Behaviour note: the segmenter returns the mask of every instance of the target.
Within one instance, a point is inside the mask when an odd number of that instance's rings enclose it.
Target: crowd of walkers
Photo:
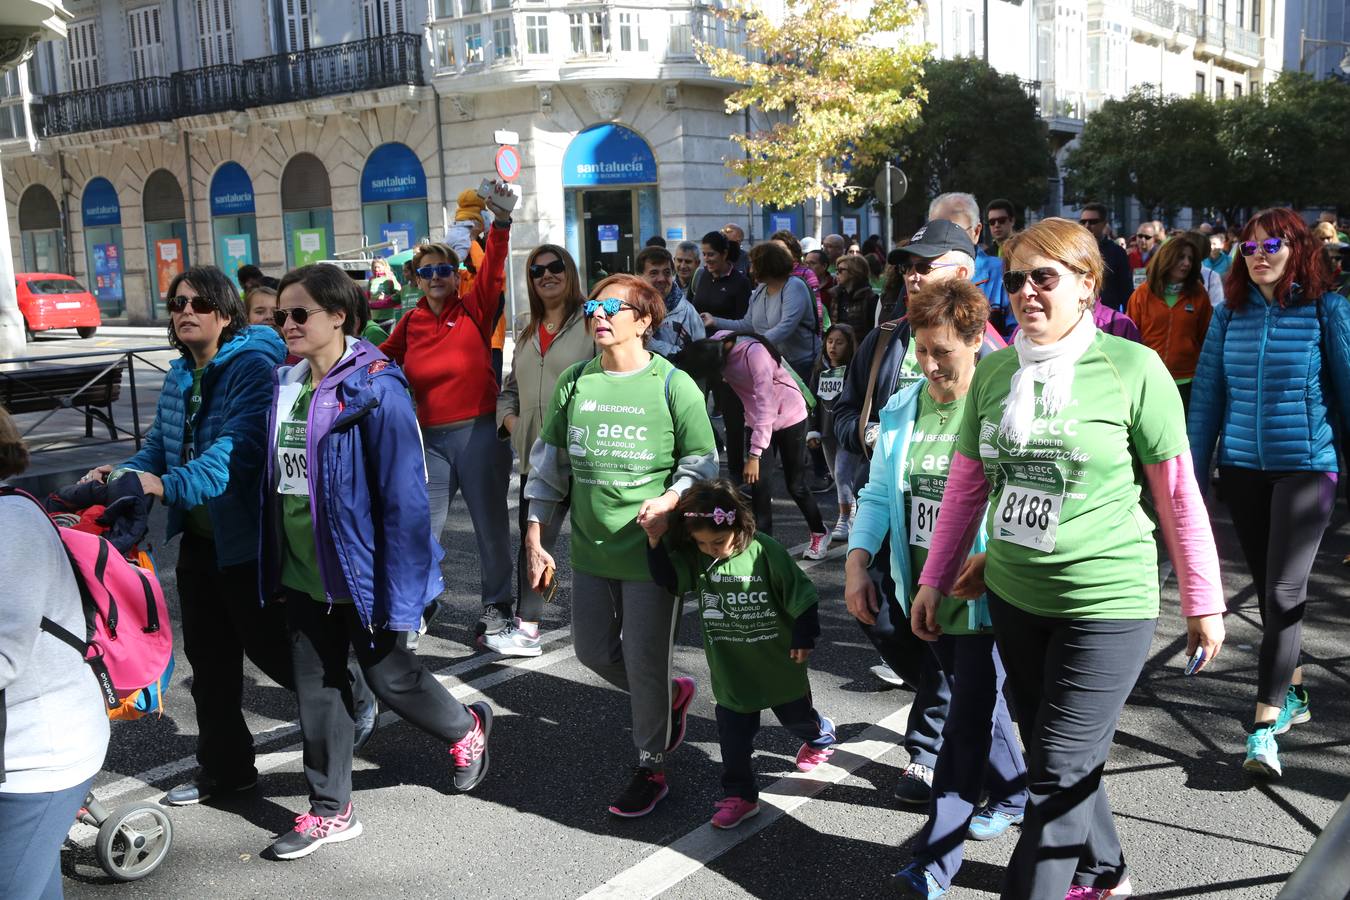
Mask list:
[[[818,588],[772,531],[775,469],[808,528],[803,558],[824,561],[833,542],[845,555],[843,600],[889,673],[915,688],[894,795],[928,815],[895,884],[907,896],[935,899],[950,890],[967,839],[992,840],[1018,828],[1003,884],[1004,898],[1087,900],[1130,895],[1131,879],[1102,778],[1118,719],[1150,652],[1167,579],[1177,576],[1189,674],[1205,670],[1222,650],[1226,604],[1205,496],[1213,485],[1231,514],[1259,603],[1263,634],[1243,767],[1261,779],[1282,775],[1277,736],[1312,716],[1300,656],[1308,577],[1334,505],[1350,409],[1350,305],[1341,294],[1340,242],[1284,208],[1259,212],[1235,233],[1172,233],[1146,221],[1126,247],[1114,240],[1104,204],[1018,229],[1014,205],[953,192],[934,199],[926,224],[895,249],[831,235],[818,245],[782,231],[746,251],[738,226],[637,255],[634,274],[609,275],[588,290],[568,249],[544,243],[526,255],[528,308],[512,326],[515,354],[500,381],[493,360],[514,195],[502,184],[487,195],[471,274],[460,249],[434,242],[416,247],[410,269],[421,299],[378,345],[369,339],[370,301],[344,272],[320,263],[241,293],[219,269],[195,266],[173,280],[167,302],[176,350],[144,448],[128,461],[94,468],[88,481],[129,473],[168,510],[168,537],[179,537],[177,592],[198,728],[196,774],[164,798],[181,807],[257,786],[254,746],[242,712],[244,659],[296,696],[310,803],[268,850],[285,861],[360,835],[351,765],[385,707],[446,745],[456,789],[470,791],[488,774],[494,716],[489,702],[460,703],[429,672],[416,651],[443,592],[441,535],[455,497],[462,494],[481,562],[478,644],[504,656],[539,656],[546,605],[570,572],[571,637],[582,665],[628,697],[634,754],[607,807],[617,818],[649,815],[672,790],[669,768],[699,686],[672,662],[684,601],[697,604],[724,772],[711,826],[731,829],[760,812],[752,748],[765,709],[801,741],[795,766],[809,772],[834,754],[838,724],[813,704],[807,666],[821,636]],[[75,621],[80,597],[33,505],[0,496],[5,533],[32,536],[0,547],[0,578],[36,585],[1,622],[0,893],[21,898],[60,896],[56,848],[100,765],[109,734],[92,674],[66,646],[40,636],[38,620]],[[28,461],[12,422],[0,412],[0,480],[20,474]],[[519,473],[518,552],[513,560],[507,494],[513,463]],[[839,517],[829,526],[815,494],[832,491]],[[556,557],[562,525],[571,523],[568,558]]]

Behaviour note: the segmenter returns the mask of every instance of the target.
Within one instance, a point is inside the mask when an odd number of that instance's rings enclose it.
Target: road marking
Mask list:
[[[706,823],[666,846],[582,896],[582,900],[599,900],[603,898],[622,898],[626,900],[655,897],[702,869],[709,863],[809,802],[827,787],[843,780],[868,763],[874,762],[898,746],[910,709],[908,705],[863,731],[855,740],[837,745],[831,761],[809,773],[795,772],[774,782],[760,796],[761,814],[733,830],[719,830]]]
[[[496,653],[479,653],[432,673],[443,684],[459,698],[496,685],[530,671],[535,671],[575,655],[569,647],[517,662]],[[184,757],[95,788],[94,792],[100,801],[107,804],[130,793],[155,788],[155,784],[192,770],[198,765],[195,756]],[[298,721],[277,724],[254,735],[256,747],[276,743],[299,733]],[[493,663],[502,663],[507,666],[468,683],[457,682],[455,675]],[[563,640],[570,636],[570,626],[543,633],[541,643],[545,645]],[[263,771],[263,761],[278,754],[258,754],[257,768]],[[381,715],[380,724],[386,724],[397,715],[388,711]]]

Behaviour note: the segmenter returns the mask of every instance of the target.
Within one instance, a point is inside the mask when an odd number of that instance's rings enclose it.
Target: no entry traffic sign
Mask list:
[[[495,167],[500,178],[507,182],[512,182],[519,176],[521,169],[521,157],[520,152],[515,146],[505,145],[498,148],[495,158]]]

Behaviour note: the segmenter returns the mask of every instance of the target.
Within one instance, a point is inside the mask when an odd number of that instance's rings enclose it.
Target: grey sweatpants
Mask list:
[[[670,744],[673,696],[672,669],[673,645],[680,621],[681,601],[654,583],[605,579],[574,569],[572,597],[572,634],[577,660],[606,681],[630,695],[633,737],[641,765],[660,772],[664,767],[666,749]]]

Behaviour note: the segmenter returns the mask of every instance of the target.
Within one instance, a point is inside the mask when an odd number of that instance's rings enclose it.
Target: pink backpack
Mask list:
[[[129,561],[107,540],[97,535],[54,525],[66,551],[81,594],[86,623],[85,635],[79,637],[44,616],[39,627],[80,652],[95,673],[111,716],[118,717],[117,712],[147,687],[163,686],[173,660],[172,629],[162,589],[154,573]],[[41,508],[40,502],[25,492],[5,485],[0,495],[27,497]]]

